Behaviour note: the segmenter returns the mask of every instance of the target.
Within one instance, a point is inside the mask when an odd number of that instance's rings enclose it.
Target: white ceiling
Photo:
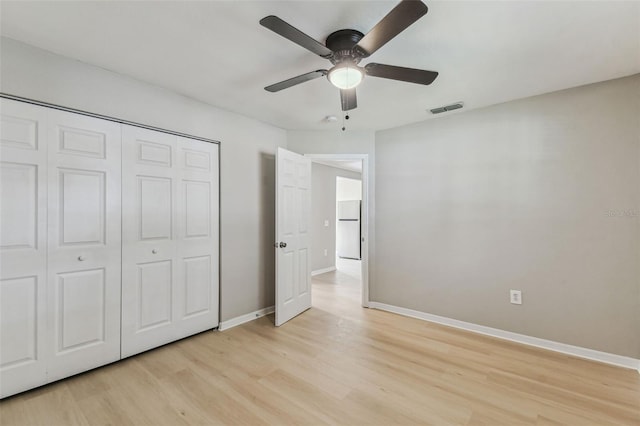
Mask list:
[[[336,29],[352,28],[365,33],[395,6],[396,1],[186,1],[22,2],[1,1],[1,35],[57,53],[140,79],[222,108],[240,113],[286,129],[340,129],[341,121],[329,123],[322,119],[328,115],[341,116],[338,90],[322,78],[276,93],[263,91],[264,86],[310,71],[329,67],[330,63],[260,26],[258,20],[270,14],[278,16],[320,41]],[[522,1],[425,1],[430,12],[360,65],[374,62],[439,71],[440,75],[431,86],[423,86],[369,77],[358,88],[358,108],[350,114],[348,128],[378,130],[432,118],[428,109],[459,101],[469,109],[633,74],[640,72],[640,2]]]

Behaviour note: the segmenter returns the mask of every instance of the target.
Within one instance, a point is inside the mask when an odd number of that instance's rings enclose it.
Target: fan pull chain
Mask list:
[[[342,131],[345,131],[346,129],[345,120],[349,120],[349,118],[350,118],[348,114],[345,114],[343,117],[343,122]]]

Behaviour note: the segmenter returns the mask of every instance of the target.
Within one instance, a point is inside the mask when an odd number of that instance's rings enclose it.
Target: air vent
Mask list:
[[[435,108],[430,110],[432,114],[439,114],[445,112],[451,111],[462,108],[463,107],[463,103],[462,102],[458,102],[453,104],[441,107]]]

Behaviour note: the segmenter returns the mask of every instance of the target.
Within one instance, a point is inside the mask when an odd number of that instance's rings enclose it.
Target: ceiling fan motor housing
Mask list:
[[[362,56],[354,48],[359,41],[364,37],[364,34],[356,30],[350,29],[343,29],[332,33],[326,38],[325,46],[334,52],[330,60],[334,65],[342,62],[346,60],[356,64],[361,60]]]

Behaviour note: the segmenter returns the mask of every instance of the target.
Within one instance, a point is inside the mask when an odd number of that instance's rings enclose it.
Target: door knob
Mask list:
[[[152,254],[157,254],[157,249],[152,249]]]
[[[81,255],[79,256],[78,256],[77,260],[80,261],[84,261],[85,259],[85,257]]]
[[[280,248],[284,248],[287,247],[287,243],[283,242],[280,242],[279,245]]]

